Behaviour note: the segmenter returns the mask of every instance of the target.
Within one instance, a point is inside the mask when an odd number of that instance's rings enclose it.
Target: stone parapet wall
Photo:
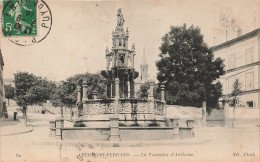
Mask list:
[[[174,140],[174,132],[173,128],[169,128],[147,127],[120,127],[119,130],[120,140],[123,141],[144,140]],[[101,141],[107,141],[109,140],[110,132],[110,128],[63,128],[62,131],[62,140],[82,140]],[[194,137],[192,134],[192,128],[186,128],[180,127],[182,128],[179,128],[181,135],[180,133],[180,138],[190,138]]]
[[[161,128],[163,129],[155,128],[151,128],[147,129],[143,128],[139,129],[140,128],[120,128],[119,131],[121,140],[125,141],[138,140],[168,140],[173,139],[173,128]]]
[[[101,141],[107,141],[109,138],[110,133],[110,129],[108,128],[63,128],[62,131],[62,140],[84,140]]]
[[[140,115],[142,114],[143,118],[145,115],[149,118],[146,114],[151,114],[164,116],[165,114],[165,108],[164,103],[157,101],[151,100],[147,100],[127,99],[120,99],[118,105],[118,110],[119,114],[125,114],[123,118],[127,117],[128,119],[130,115],[134,116],[132,115],[139,116],[136,118],[141,118]],[[84,116],[93,115],[91,116],[97,115],[112,114],[116,113],[116,105],[114,101],[115,100],[88,100],[83,103],[83,109],[78,111],[83,115],[84,119]]]

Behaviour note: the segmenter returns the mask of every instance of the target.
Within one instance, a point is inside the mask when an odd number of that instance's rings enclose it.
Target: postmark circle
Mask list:
[[[5,3],[2,14],[2,29],[4,37],[8,38],[12,42],[20,46],[29,46],[38,43],[42,41],[47,37],[51,30],[52,24],[52,16],[51,11],[47,4],[42,0],[10,0]]]

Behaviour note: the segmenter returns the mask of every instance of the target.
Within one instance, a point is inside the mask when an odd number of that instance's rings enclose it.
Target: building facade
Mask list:
[[[4,117],[3,116],[3,109],[4,95],[5,97],[4,93],[4,89],[3,78],[3,71],[4,63],[1,50],[0,48],[0,118]]]
[[[242,85],[243,94],[240,98],[241,102],[239,107],[258,108],[260,107],[260,28],[250,32],[243,35],[238,34],[238,37],[213,47],[214,58],[221,57],[224,61],[226,74],[220,77],[219,81],[222,83],[223,93],[222,99],[226,97],[226,95],[231,94],[233,87],[232,87],[236,79],[239,79],[239,81]]]

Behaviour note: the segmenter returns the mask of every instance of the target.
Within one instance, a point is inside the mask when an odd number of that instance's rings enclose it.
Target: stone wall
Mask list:
[[[180,123],[181,125],[186,124],[182,121],[188,119],[195,119],[195,126],[201,126],[202,112],[202,108],[190,107],[174,105],[167,105],[167,118],[178,118],[180,119]],[[253,125],[257,124],[257,121],[259,124],[259,108],[255,108],[238,107],[236,110],[235,114],[235,118],[237,125]],[[224,109],[212,109],[209,113],[209,110],[206,114],[207,126],[224,126],[225,122],[225,113]],[[229,118],[230,120],[234,120],[233,109],[232,107],[229,107]]]
[[[165,118],[165,104],[159,101],[150,100],[126,99],[120,99],[118,104],[118,108],[120,120],[155,120],[153,119],[160,120],[164,120]],[[107,120],[109,119],[109,115],[115,114],[116,110],[116,106],[114,100],[87,100],[83,105],[83,109],[78,111],[82,115],[81,120]]]
[[[229,120],[234,120],[236,121],[236,125],[255,125],[258,123],[259,125],[259,108],[253,108],[237,107],[235,111],[235,115],[234,117],[233,108],[231,107],[229,107]],[[224,109],[213,109],[212,111],[207,113],[207,125],[210,126],[222,126],[226,123],[224,122],[225,118],[225,113]]]
[[[202,108],[192,107],[187,106],[171,105],[165,105],[167,106],[167,110],[166,115],[167,113],[167,118],[171,118],[188,119],[201,119],[202,117]]]
[[[144,140],[174,140],[174,132],[173,128],[145,127],[120,127],[119,130],[120,140],[123,141]],[[110,136],[110,128],[62,128],[62,140],[81,140],[100,141],[108,141]],[[179,127],[180,133],[180,138],[182,139],[195,137],[192,134],[192,128],[182,127],[180,129]]]
[[[173,139],[173,129],[171,128],[151,128],[147,129],[143,128],[120,128],[119,131],[120,136],[121,140],[125,141],[132,140],[166,140]]]
[[[179,123],[181,126],[185,126],[186,124],[186,120],[189,119],[194,119],[195,121],[195,126],[197,127],[202,125],[202,108],[192,107],[188,106],[170,105],[166,105],[166,117],[169,119],[177,118],[179,119]]]
[[[62,131],[62,140],[83,140],[100,141],[107,141],[109,138],[110,133],[110,129],[108,128],[63,128]]]

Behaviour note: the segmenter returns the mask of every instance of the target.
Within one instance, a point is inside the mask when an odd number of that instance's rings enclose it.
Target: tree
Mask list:
[[[9,101],[10,99],[14,99],[15,92],[14,87],[13,87],[10,85],[4,85],[5,94],[5,98],[9,99],[8,100],[8,104],[9,106]]]
[[[235,120],[235,113],[236,107],[240,104],[241,100],[240,102],[240,97],[243,93],[242,88],[242,83],[238,81],[240,80],[238,79],[237,78],[233,84],[232,88],[233,88],[232,92],[229,96],[229,105],[233,107],[233,116]],[[232,127],[234,127],[234,122],[232,122]]]
[[[137,91],[138,98],[142,99],[143,98],[147,99],[148,97],[149,82],[148,81],[140,85],[140,88],[138,92]]]
[[[141,84],[140,87],[139,91],[137,93],[138,98],[141,99],[147,99],[148,97],[148,91],[150,87],[149,85],[149,81],[146,82]],[[155,85],[153,89],[154,97],[154,98],[159,100],[160,98],[160,91],[158,87],[158,85]]]
[[[56,86],[55,84],[54,91],[50,96],[50,101],[52,105],[52,106],[57,107],[62,107],[63,105],[63,101],[62,103],[63,99],[63,94],[64,94],[63,92],[62,85]]]
[[[18,72],[14,74],[15,92],[15,96],[14,98],[17,104],[18,105],[23,108],[23,115],[26,122],[27,120],[27,113],[26,113],[28,105],[41,105],[48,100],[53,88],[53,83],[49,82],[45,79],[43,79],[32,74],[30,74],[26,72]]]
[[[58,86],[55,86],[54,89],[54,93],[51,94],[50,99],[50,100],[52,104],[52,106],[56,107],[60,107],[61,109],[61,117],[63,117],[63,105],[64,107],[66,100],[65,102],[66,97],[64,96],[68,93],[65,92],[64,86],[64,82],[62,82],[62,84]]]
[[[55,92],[51,94],[51,102],[53,106],[60,106],[62,110],[63,105],[71,110],[72,110],[72,108],[76,106],[77,100],[77,85],[82,85],[84,80],[84,84],[87,84],[87,94],[88,98],[93,98],[93,92],[94,90],[98,91],[98,97],[101,98],[105,98],[106,94],[106,89],[105,91],[106,86],[106,82],[104,78],[101,75],[97,74],[85,73],[87,74],[77,74],[73,76],[66,79],[66,81],[62,81],[61,85],[55,88]]]
[[[45,102],[50,99],[50,96],[53,92],[54,83],[50,82],[46,79],[42,79],[41,77],[38,77],[35,85],[32,86],[29,90],[27,94],[29,99],[33,101],[33,104],[36,104],[42,107],[43,103],[47,103]]]
[[[26,115],[27,106],[35,104],[34,103],[32,99],[28,94],[28,93],[30,90],[30,88],[36,85],[38,78],[32,74],[30,74],[26,72],[16,72],[18,73],[14,74],[15,92],[15,100],[18,106],[22,107],[23,109],[23,115],[26,121],[26,119],[27,113]]]
[[[214,56],[211,49],[206,45],[203,39],[203,36],[200,32],[199,27],[192,26],[187,28],[185,23],[183,26],[171,26],[171,30],[162,37],[162,43],[159,49],[160,49],[161,53],[159,54],[160,60],[155,63],[159,72],[156,78],[161,82],[165,82],[166,92],[165,96],[167,104],[175,104],[187,106],[201,106],[202,101],[207,101],[207,106],[211,107],[210,103],[217,102],[219,94],[218,88],[220,88],[220,83],[213,83],[219,76],[224,74],[224,67],[223,60],[219,58],[214,59]]]

